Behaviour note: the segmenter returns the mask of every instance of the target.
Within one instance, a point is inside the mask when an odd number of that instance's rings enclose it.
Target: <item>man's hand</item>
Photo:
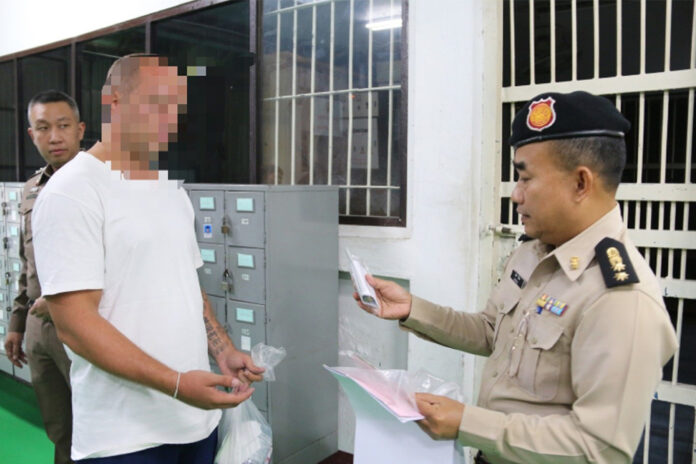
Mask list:
[[[205,371],[196,370],[181,373],[177,398],[183,402],[196,407],[204,409],[214,409],[235,407],[250,397],[254,390],[239,380],[226,375],[220,375]],[[231,389],[231,392],[226,392],[218,389],[217,387],[223,387]]]
[[[410,314],[412,298],[410,293],[397,284],[393,282],[376,278],[369,274],[365,276],[367,281],[374,288],[380,307],[378,317],[385,319],[406,319]],[[361,302],[358,294],[354,291],[353,296],[359,307],[369,313],[373,313],[373,309],[365,305]]]
[[[246,385],[263,380],[264,369],[260,367],[256,366],[249,355],[236,349],[232,346],[228,345],[225,350],[220,353],[216,358],[219,367],[223,374],[238,379]]]
[[[46,300],[42,297],[37,299],[29,310],[30,314],[31,314],[46,321],[51,321],[51,318]]]
[[[23,333],[19,332],[8,332],[5,338],[4,348],[8,358],[14,366],[21,368],[24,367],[22,363],[27,364],[27,360],[26,355],[22,349]]]
[[[435,438],[450,439],[455,439],[458,435],[459,427],[465,407],[464,404],[446,397],[424,393],[415,393],[418,410],[425,416],[425,419],[418,421],[419,426],[429,434]]]

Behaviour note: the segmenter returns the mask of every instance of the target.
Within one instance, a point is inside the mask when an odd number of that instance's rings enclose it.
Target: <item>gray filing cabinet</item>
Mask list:
[[[288,355],[276,369],[276,382],[259,382],[251,399],[269,420],[274,436],[273,462],[277,464],[309,464],[318,462],[337,451],[337,383],[322,369],[322,364],[333,365],[337,362],[338,242],[338,189],[330,187],[195,184],[185,185],[194,208],[196,234],[204,264],[199,270],[201,284],[208,294],[220,321],[224,324],[237,348],[248,352],[258,342],[285,347]]]
[[[9,319],[13,301],[18,293],[18,285],[22,267],[19,253],[21,222],[21,216],[19,212],[23,183],[2,183],[0,187],[0,198],[2,198],[2,218],[0,222],[0,232],[2,237],[3,245],[0,251],[0,371],[13,375],[25,381],[30,383],[30,374],[29,367],[14,368],[9,361],[4,350],[4,342],[9,326]]]

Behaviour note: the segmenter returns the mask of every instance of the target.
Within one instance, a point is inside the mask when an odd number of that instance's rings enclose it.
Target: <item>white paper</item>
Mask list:
[[[323,366],[328,370],[335,375],[348,378],[354,382],[375,400],[380,405],[402,423],[416,420],[420,420],[424,418],[413,403],[404,395],[394,391],[394,386],[388,382],[381,372],[371,367],[365,368],[339,367],[333,367]]]
[[[459,462],[454,440],[435,440],[431,438],[414,422],[401,422],[352,379],[328,368],[338,381],[349,400],[356,416],[356,422],[354,456],[354,464],[394,463],[407,464],[425,464],[429,463],[446,464],[453,464]]]

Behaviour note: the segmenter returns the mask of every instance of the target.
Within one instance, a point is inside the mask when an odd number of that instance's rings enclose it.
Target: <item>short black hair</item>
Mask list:
[[[32,97],[28,104],[27,113],[28,122],[31,124],[30,115],[31,108],[36,104],[43,104],[59,102],[65,102],[73,111],[78,122],[80,121],[79,109],[76,102],[73,98],[62,91],[52,89],[39,92]]]
[[[594,137],[581,137],[550,140],[553,145],[554,157],[562,168],[570,171],[580,166],[586,166],[598,174],[609,191],[615,191],[619,186],[626,161],[626,145],[624,139],[610,136],[596,136]]]

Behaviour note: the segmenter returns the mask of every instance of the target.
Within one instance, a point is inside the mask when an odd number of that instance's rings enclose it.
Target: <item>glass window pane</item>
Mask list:
[[[396,0],[355,0],[351,2],[338,0],[305,0],[292,5],[287,4],[282,12],[268,8],[263,17],[263,60],[270,75],[263,76],[261,93],[263,101],[261,147],[263,182],[275,182],[276,164],[283,174],[283,182],[295,184],[328,184],[341,186],[341,214],[353,216],[405,217],[399,201],[405,148],[399,142],[403,114],[400,109],[402,1]],[[397,86],[393,89],[370,90],[387,86]],[[313,89],[315,97],[307,96]],[[280,67],[276,73],[276,59]],[[345,217],[342,222],[351,222]]]
[[[168,57],[170,64],[178,66],[180,74],[186,73],[189,67],[205,67],[205,75],[189,76],[188,81],[188,93],[187,114],[180,116],[180,126],[177,143],[171,144],[167,155],[166,166],[172,178],[183,179],[189,182],[231,183],[249,182],[249,67],[254,61],[249,52],[249,2],[234,2],[159,21],[152,25],[153,35],[152,52]]]
[[[0,181],[16,181],[16,128],[15,101],[16,97],[14,79],[14,63],[11,61],[0,63]]]
[[[79,100],[81,116],[86,125],[83,146],[88,148],[101,138],[101,90],[109,68],[117,58],[133,53],[141,53],[145,51],[145,27],[141,26],[106,35],[78,44]]]
[[[350,20],[350,2],[335,2],[334,5],[335,10],[334,17],[334,90],[348,89],[349,50]]]
[[[29,100],[38,92],[51,89],[59,90],[69,94],[70,51],[68,47],[63,47],[39,54],[28,56],[19,60],[21,93],[20,98],[21,107],[19,112],[24,140],[23,148],[24,164],[24,172],[21,180],[24,180],[30,176],[38,169],[44,166],[45,162],[36,149],[26,130],[29,126],[26,110]]]
[[[316,74],[315,79],[315,91],[321,92],[330,90],[331,52],[331,42],[330,38],[331,26],[331,3],[324,3],[316,7],[317,11],[316,16],[316,40],[315,63]]]

